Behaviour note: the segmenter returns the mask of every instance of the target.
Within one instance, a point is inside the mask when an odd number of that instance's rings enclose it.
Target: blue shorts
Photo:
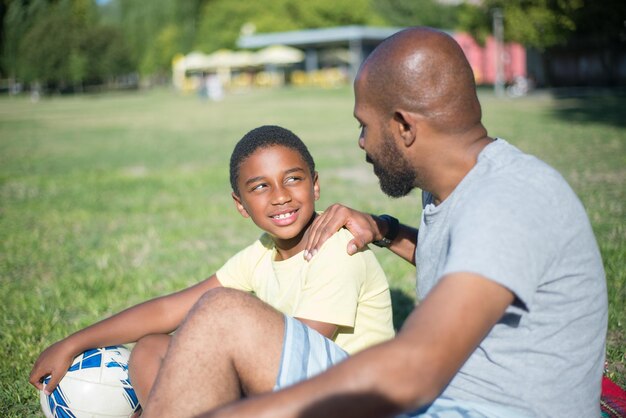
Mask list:
[[[324,371],[333,365],[338,363],[348,357],[348,353],[332,341],[296,319],[285,315],[285,332],[280,367],[274,390],[281,389],[312,377]]]

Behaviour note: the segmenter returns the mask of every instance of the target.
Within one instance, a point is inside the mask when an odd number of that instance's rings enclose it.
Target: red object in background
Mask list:
[[[475,76],[476,84],[494,84],[496,77],[496,43],[494,36],[488,36],[484,46],[480,46],[473,37],[466,33],[462,32],[456,32],[451,35],[462,48],[471,66]],[[511,83],[518,76],[527,77],[526,50],[522,45],[517,43],[505,43],[503,46],[503,62],[504,82]]]
[[[603,375],[602,384],[601,404],[602,418],[626,418],[626,391],[607,377]]]

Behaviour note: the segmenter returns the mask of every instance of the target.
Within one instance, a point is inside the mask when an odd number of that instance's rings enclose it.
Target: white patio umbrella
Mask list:
[[[182,68],[186,71],[194,72],[206,70],[211,64],[211,58],[209,55],[199,52],[192,52],[185,56],[181,63]]]
[[[255,58],[258,65],[271,65],[278,66],[298,63],[304,60],[304,54],[301,50],[283,45],[273,45],[260,50],[255,54]]]
[[[248,51],[234,51],[226,49],[221,49],[209,55],[208,56],[208,62],[207,69],[237,69],[252,66],[256,63],[253,54]]]

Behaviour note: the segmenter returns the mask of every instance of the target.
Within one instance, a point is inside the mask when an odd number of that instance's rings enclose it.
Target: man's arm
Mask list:
[[[386,222],[375,216],[355,210],[339,204],[334,204],[316,218],[307,232],[307,242],[305,248],[305,257],[308,261],[314,256],[325,241],[342,227],[345,227],[356,237],[348,243],[347,252],[352,255],[373,241],[380,240],[386,235],[388,226]],[[398,236],[393,241],[389,247],[390,250],[404,259],[415,265],[415,251],[417,242],[418,230],[400,223]]]
[[[410,315],[396,338],[355,355],[317,377],[275,393],[249,398],[204,415],[204,417],[254,417],[259,418],[316,417],[323,416],[327,418],[351,416],[368,417],[382,417],[416,409],[433,401],[442,391],[502,315],[513,300],[513,295],[509,290],[494,282],[476,274],[456,273],[444,277],[440,282]]]

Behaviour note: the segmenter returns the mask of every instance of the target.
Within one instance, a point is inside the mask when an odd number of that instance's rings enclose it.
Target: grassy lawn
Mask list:
[[[185,287],[213,273],[229,256],[260,234],[254,225],[237,214],[230,197],[227,162],[234,144],[247,130],[262,124],[279,124],[294,130],[308,144],[319,168],[322,193],[319,210],[336,201],[373,213],[394,213],[403,223],[419,224],[419,192],[399,201],[384,197],[357,143],[358,124],[352,117],[352,91],[347,88],[336,90],[304,90],[256,91],[230,95],[221,103],[202,102],[196,96],[181,96],[165,90],[122,94],[46,98],[35,104],[24,98],[0,97],[0,417],[19,417],[39,415],[37,392],[26,382],[32,363],[43,348],[64,336],[132,304]],[[596,95],[579,98],[556,98],[543,93],[515,100],[496,99],[487,91],[481,94],[486,124],[492,136],[499,136],[552,164],[566,177],[586,206],[603,254],[609,288],[610,324],[607,352],[609,374],[625,388],[626,294],[626,121],[623,117],[626,97]],[[376,250],[391,282],[398,326],[413,305],[414,269],[397,261],[383,250]]]

